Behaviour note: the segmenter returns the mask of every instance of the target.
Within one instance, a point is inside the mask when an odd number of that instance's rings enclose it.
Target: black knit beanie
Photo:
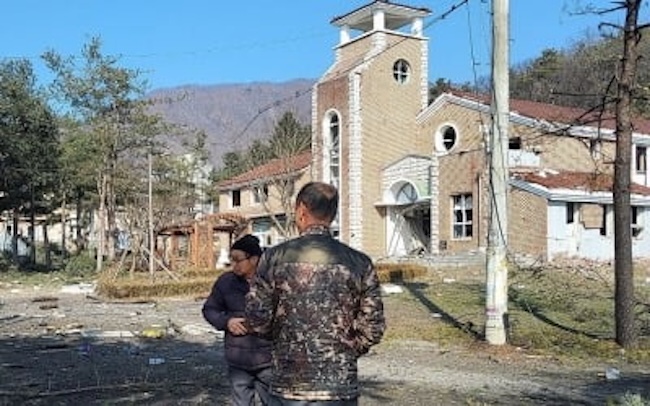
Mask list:
[[[240,250],[246,253],[251,256],[255,256],[259,257],[262,253],[262,249],[260,246],[260,242],[259,238],[253,235],[247,234],[235,241],[231,247],[231,250]]]

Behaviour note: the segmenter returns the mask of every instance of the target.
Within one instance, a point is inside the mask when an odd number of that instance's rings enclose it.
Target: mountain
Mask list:
[[[171,88],[155,89],[147,97],[156,101],[152,109],[163,116],[166,121],[202,130],[206,133],[211,162],[216,166],[220,164],[222,155],[226,152],[245,149],[254,139],[265,139],[269,137],[276,123],[285,112],[291,111],[302,124],[311,124],[311,89],[316,80],[298,79],[279,83],[265,82],[258,82],[235,84],[205,85],[187,85]]]

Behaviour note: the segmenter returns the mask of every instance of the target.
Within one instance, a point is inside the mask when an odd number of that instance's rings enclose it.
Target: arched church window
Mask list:
[[[396,193],[396,202],[402,204],[413,203],[418,199],[418,195],[417,191],[411,183],[404,183]]]
[[[340,173],[340,123],[338,114],[334,113],[330,116],[329,123],[329,140],[328,144],[329,172],[330,182],[338,188],[339,187]]]

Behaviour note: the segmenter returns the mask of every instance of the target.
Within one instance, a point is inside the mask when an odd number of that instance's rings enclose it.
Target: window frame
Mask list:
[[[435,135],[434,144],[437,151],[443,153],[450,153],[459,144],[460,134],[457,128],[454,124],[450,123],[445,123],[438,127]],[[447,139],[449,131],[453,131],[453,143],[449,147],[447,146],[448,142]]]
[[[471,240],[474,238],[473,233],[474,218],[473,207],[473,197],[472,193],[459,193],[451,196],[451,240],[464,241]],[[460,212],[460,220],[458,220],[457,212]]]
[[[631,206],[630,220],[632,231],[631,229],[632,237],[639,238],[643,230],[643,217],[645,211],[643,207],[639,206]]]
[[[260,186],[254,186],[252,190],[253,196],[253,203],[257,205],[262,204],[268,201],[269,193],[268,183],[267,185],[266,183]]]
[[[230,200],[231,206],[232,208],[241,207],[241,189],[232,189],[230,193]]]
[[[409,83],[412,73],[412,69],[410,64],[407,60],[403,58],[399,58],[394,62],[392,70],[393,79],[400,85],[404,85]]]
[[[647,147],[643,146],[635,145],[635,170],[637,174],[643,174],[647,173]]]

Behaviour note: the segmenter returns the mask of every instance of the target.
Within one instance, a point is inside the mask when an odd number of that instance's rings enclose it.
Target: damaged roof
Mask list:
[[[525,172],[513,174],[513,178],[542,186],[548,189],[562,189],[586,192],[603,192],[612,193],[614,181],[613,175],[605,173],[595,173],[564,171],[541,171],[539,172]],[[631,183],[630,190],[631,193],[643,196],[650,196],[650,187],[635,183]]]
[[[298,154],[290,157],[274,159],[264,164],[255,167],[248,171],[234,177],[222,181],[218,183],[218,187],[224,189],[236,188],[253,183],[255,181],[261,181],[268,180],[292,174],[308,167],[311,162],[312,156],[310,150]]]

